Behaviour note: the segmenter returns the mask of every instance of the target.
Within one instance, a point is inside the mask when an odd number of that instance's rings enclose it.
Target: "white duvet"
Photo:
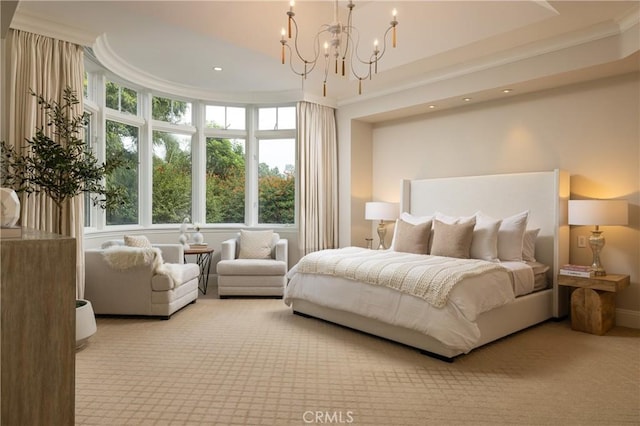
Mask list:
[[[435,308],[420,298],[385,287],[368,284],[339,277],[304,273],[299,273],[295,265],[288,274],[290,281],[285,291],[284,301],[289,307],[295,299],[301,299],[322,306],[354,313],[390,324],[416,330],[437,339],[445,345],[464,352],[470,351],[480,339],[480,332],[475,321],[480,314],[510,302],[518,295],[530,292],[533,288],[533,273],[527,265],[519,262],[503,262],[502,265],[511,272],[501,270],[465,279],[454,287],[449,294],[449,299],[443,308]]]

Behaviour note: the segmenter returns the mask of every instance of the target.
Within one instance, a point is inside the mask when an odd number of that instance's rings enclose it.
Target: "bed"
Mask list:
[[[433,217],[438,211],[439,217],[461,218],[478,217],[478,212],[492,218],[512,218],[526,211],[526,228],[539,230],[534,240],[535,260],[546,267],[546,288],[525,292],[521,295],[505,295],[502,301],[482,300],[484,294],[504,293],[497,277],[487,273],[472,276],[451,287],[444,306],[424,308],[425,304],[413,293],[377,285],[355,276],[343,277],[309,272],[303,259],[289,273],[290,282],[285,292],[284,300],[296,314],[321,319],[413,347],[438,358],[451,361],[456,357],[488,343],[552,318],[561,318],[567,315],[568,297],[565,289],[557,285],[557,273],[560,265],[568,263],[569,233],[567,222],[567,201],[569,197],[569,175],[561,170],[538,172],[411,180],[403,180],[401,186],[401,210],[406,217]],[[383,254],[376,251],[357,248],[343,248],[344,252],[309,254],[319,256],[332,255],[360,257],[368,257],[362,262],[373,263],[375,257]],[[463,312],[459,305],[470,305],[480,298],[479,307],[475,305]],[[404,261],[400,257],[388,261],[390,265]],[[517,262],[498,262],[503,267]],[[409,262],[418,261],[411,257],[405,257]],[[464,324],[456,324],[462,316]],[[514,272],[508,272],[512,281]]]

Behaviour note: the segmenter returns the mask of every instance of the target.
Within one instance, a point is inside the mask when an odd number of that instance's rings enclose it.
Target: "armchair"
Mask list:
[[[190,303],[195,303],[198,296],[198,279],[200,272],[198,265],[184,262],[184,250],[181,244],[155,244],[151,246],[159,250],[165,263],[160,265],[156,262],[116,268],[109,264],[107,252],[111,246],[123,246],[124,242],[116,240],[103,244],[101,249],[89,249],[85,251],[85,298],[90,301],[96,314],[159,316],[167,320],[175,312]],[[148,249],[129,247],[133,254]]]
[[[242,236],[227,240],[222,243],[221,258],[217,265],[218,283],[218,293],[221,298],[228,296],[282,296],[287,282],[286,276],[288,269],[288,240],[282,238],[276,233],[272,233],[270,255],[266,258],[240,258]]]

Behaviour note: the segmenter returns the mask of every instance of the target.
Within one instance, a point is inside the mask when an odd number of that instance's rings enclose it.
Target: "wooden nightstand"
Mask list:
[[[629,286],[631,281],[629,275],[610,275],[587,278],[562,275],[558,275],[558,284],[574,288],[571,297],[571,321],[572,329],[598,335],[604,335],[615,323],[615,293]]]

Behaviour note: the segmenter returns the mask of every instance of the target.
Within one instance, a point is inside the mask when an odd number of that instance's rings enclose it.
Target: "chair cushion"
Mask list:
[[[200,270],[197,264],[190,263],[186,264],[164,264],[163,268],[168,274],[155,274],[152,278],[152,290],[157,291],[167,291],[177,287],[189,281],[199,277]]]
[[[217,263],[217,273],[220,275],[263,275],[267,276],[282,275],[286,275],[287,271],[287,266],[285,262],[266,259],[238,259],[234,260],[224,260]]]

